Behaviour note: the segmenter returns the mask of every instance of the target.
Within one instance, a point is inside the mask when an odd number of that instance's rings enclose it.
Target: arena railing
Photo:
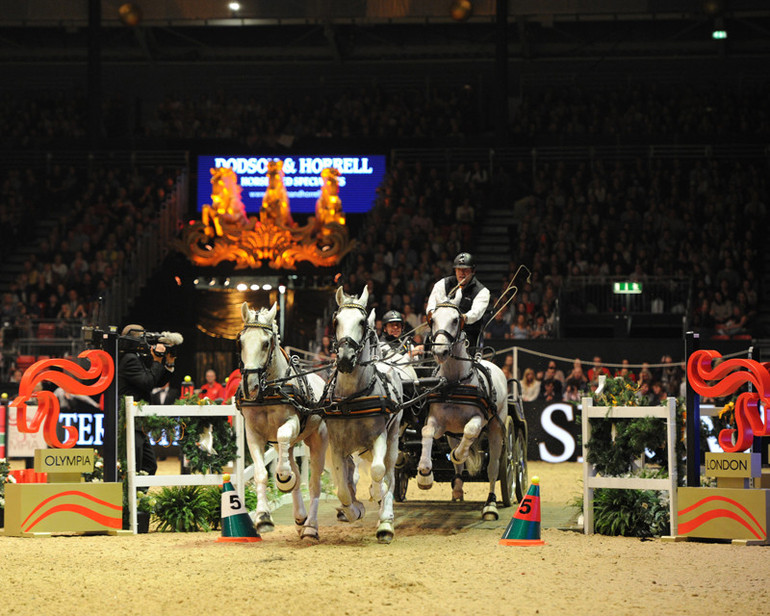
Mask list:
[[[564,279],[560,294],[562,314],[573,312],[586,313],[629,313],[657,314],[664,313],[685,314],[689,313],[692,282],[690,278],[655,276],[648,276],[636,281],[624,276],[569,276]],[[639,284],[638,293],[632,292],[631,284]],[[621,288],[614,289],[617,283]]]

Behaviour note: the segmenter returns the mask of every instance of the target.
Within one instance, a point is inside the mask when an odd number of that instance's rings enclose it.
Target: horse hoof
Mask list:
[[[274,524],[271,516],[269,512],[263,512],[261,513],[257,513],[253,524],[255,530],[260,534],[274,531]]]
[[[482,514],[482,521],[496,521],[499,517],[498,512],[496,506],[488,506],[483,507]]]
[[[464,492],[462,488],[463,484],[462,478],[460,476],[456,476],[452,482],[452,502],[459,502],[464,500]]]
[[[306,523],[307,518],[306,518],[302,520],[296,520],[295,518],[295,528],[300,536],[301,537],[302,537],[304,530],[303,532],[305,521]]]
[[[377,530],[376,536],[379,543],[390,544],[394,538],[394,532],[393,527],[391,523],[381,523]]]
[[[427,490],[432,488],[433,483],[434,479],[432,471],[430,471],[426,474],[424,474],[419,470],[416,477],[418,488],[423,490]]]
[[[299,536],[303,540],[311,540],[319,541],[319,534],[317,529],[311,526],[303,526]]]
[[[259,535],[267,533],[275,531],[275,527],[271,520],[270,522],[259,522],[255,525],[255,529]]]
[[[282,478],[277,473],[275,479],[277,489],[278,488],[281,492],[287,493],[293,491],[297,483],[297,479],[295,475],[291,473],[287,478]]]
[[[365,511],[362,504],[353,504],[350,506],[337,508],[337,517],[338,521],[347,522],[354,522],[363,518]]]

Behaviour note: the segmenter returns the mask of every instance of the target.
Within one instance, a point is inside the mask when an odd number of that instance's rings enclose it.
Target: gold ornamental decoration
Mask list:
[[[354,246],[355,242],[349,239],[345,217],[339,196],[338,169],[326,168],[321,173],[323,184],[321,194],[316,205],[316,216],[309,218],[306,225],[298,226],[291,217],[287,193],[284,185],[281,161],[271,161],[267,169],[268,185],[258,218],[245,216],[236,174],[228,168],[212,169],[212,205],[204,205],[202,219],[187,226],[174,246],[197,266],[212,267],[225,262],[235,262],[235,269],[256,269],[266,265],[273,269],[295,269],[298,262],[308,262],[319,267],[335,266]]]

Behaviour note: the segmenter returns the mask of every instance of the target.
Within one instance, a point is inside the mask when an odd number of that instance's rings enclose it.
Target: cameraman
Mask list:
[[[141,325],[131,324],[123,329],[120,341],[121,356],[118,367],[118,391],[120,396],[132,396],[135,401],[151,402],[153,388],[167,384],[174,370],[175,354],[162,341],[166,338],[160,338],[153,345],[148,342],[145,330]],[[150,475],[154,475],[157,469],[157,462],[148,436],[138,427],[135,431],[136,443],[136,471],[145,471]],[[182,343],[180,334],[169,334],[180,339],[171,338],[176,343]]]

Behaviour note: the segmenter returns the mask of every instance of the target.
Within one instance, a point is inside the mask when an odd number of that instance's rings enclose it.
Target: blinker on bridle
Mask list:
[[[239,360],[239,368],[241,375],[241,382],[244,394],[247,399],[251,399],[248,381],[248,377],[252,374],[257,374],[259,382],[259,397],[262,397],[267,386],[266,375],[267,369],[271,362],[273,353],[275,348],[275,332],[272,325],[265,324],[257,322],[245,323],[237,338],[237,348]],[[258,328],[267,331],[271,334],[271,343],[267,359],[263,367],[260,368],[246,369],[243,363],[241,349],[241,337],[245,331],[250,328]]]
[[[433,333],[433,337],[434,341],[437,335],[442,334],[448,339],[449,343],[436,343],[435,341],[433,344],[439,346],[449,346],[455,343],[464,326],[464,319],[461,311],[459,307],[453,303],[449,302],[443,302],[436,305],[434,311],[439,308],[451,308],[457,311],[460,316],[460,323],[456,334],[451,333],[445,329],[441,329]],[[431,315],[430,323],[432,328],[432,317]]]
[[[349,336],[347,336],[337,340],[337,348],[346,345],[352,347],[354,352],[359,353],[367,336],[368,325],[367,320],[367,313],[365,308],[355,303],[347,303],[340,306],[333,316],[333,322],[336,330],[337,319],[340,311],[344,309],[353,308],[358,310],[364,315],[364,334],[360,342]]]

